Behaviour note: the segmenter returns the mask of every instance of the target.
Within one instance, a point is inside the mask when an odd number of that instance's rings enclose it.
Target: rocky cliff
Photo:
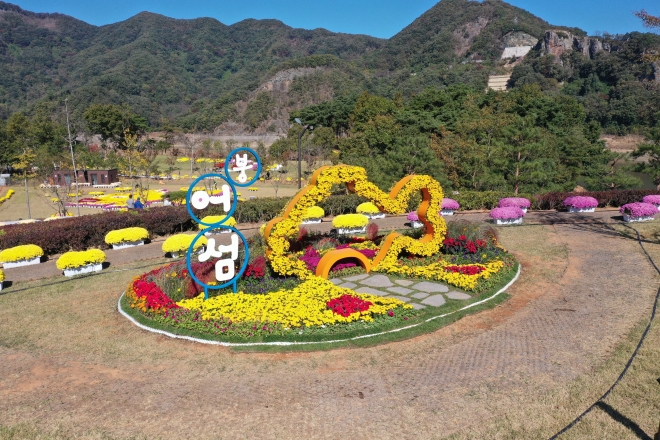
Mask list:
[[[586,36],[582,37],[576,36],[569,32],[556,30],[547,30],[543,42],[543,50],[546,54],[550,54],[554,55],[558,62],[561,63],[561,55],[569,51],[575,50],[582,53],[583,55],[593,59],[597,53],[604,50],[609,52],[611,49],[608,43],[603,44],[601,40],[595,37],[590,37]]]

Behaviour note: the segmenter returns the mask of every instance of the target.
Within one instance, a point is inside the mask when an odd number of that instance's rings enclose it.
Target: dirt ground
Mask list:
[[[28,283],[0,295],[0,419],[6,438],[84,437],[89,438],[443,438],[548,438],[592,402],[614,381],[623,366],[628,340],[650,314],[651,304],[660,279],[634,240],[623,238],[604,221],[547,222],[552,224],[499,229],[502,244],[515,254],[523,266],[522,278],[509,290],[512,299],[495,308],[463,319],[436,332],[409,340],[370,348],[304,353],[250,354],[169,339],[137,329],[116,312],[117,299],[132,277],[149,269],[155,261],[134,262],[97,276],[61,284],[59,277]],[[643,432],[652,435],[657,427],[660,399],[654,399],[650,387],[643,411],[629,412],[643,400],[620,397],[615,409],[629,415]],[[601,412],[564,438],[628,438],[632,432],[609,419],[600,423]],[[648,244],[660,256],[660,245]]]

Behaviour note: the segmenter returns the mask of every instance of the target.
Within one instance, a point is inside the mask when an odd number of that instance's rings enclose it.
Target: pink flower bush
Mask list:
[[[585,196],[571,196],[566,198],[563,202],[564,206],[571,207],[578,209],[589,209],[594,208],[598,206],[598,202],[596,198]]]
[[[490,217],[494,219],[504,220],[508,220],[520,218],[524,216],[525,214],[522,209],[516,206],[508,206],[506,207],[500,207],[492,209],[490,213]]]
[[[655,216],[658,212],[658,208],[654,205],[649,203],[639,202],[626,204],[620,207],[620,213],[627,214],[632,217],[648,217]]]
[[[458,210],[460,206],[458,202],[456,200],[449,198],[443,198],[442,204],[441,205],[441,209],[446,210]]]
[[[649,203],[655,205],[660,205],[660,195],[648,195],[643,197],[643,202],[645,203]]]
[[[420,220],[416,211],[411,211],[413,212],[409,212],[407,216],[407,220],[411,222],[417,222]]]
[[[519,197],[511,197],[507,198],[500,199],[498,206],[501,208],[510,207],[517,207],[523,209],[530,207],[530,202],[528,199]]]

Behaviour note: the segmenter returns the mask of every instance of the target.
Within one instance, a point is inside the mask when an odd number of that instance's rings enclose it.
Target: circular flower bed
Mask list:
[[[596,198],[587,196],[571,196],[566,198],[563,202],[564,206],[568,207],[571,212],[593,212],[598,205],[598,201]]]

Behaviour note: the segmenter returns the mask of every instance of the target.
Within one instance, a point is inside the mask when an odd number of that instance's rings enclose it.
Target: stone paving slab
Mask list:
[[[392,283],[386,275],[373,275],[368,278],[361,280],[360,283],[371,287],[390,287],[394,285]]]
[[[449,288],[445,285],[439,283],[431,282],[425,282],[427,281],[418,283],[410,288],[428,293],[441,293],[448,292]]]
[[[460,300],[467,300],[471,298],[471,296],[465,293],[454,291],[453,291],[446,294],[447,298],[451,299]]]
[[[352,289],[358,286],[354,283],[350,282],[345,282],[343,283],[338,285],[339,287]]]
[[[388,292],[384,292],[370,287],[359,287],[355,289],[355,292],[368,294],[380,296],[386,296]]]
[[[359,274],[361,275],[357,275],[346,277],[343,279],[346,281],[352,281],[350,282],[363,280],[368,277],[371,275],[367,274]]]
[[[391,287],[387,289],[387,290],[391,292],[396,293],[400,295],[406,295],[413,291],[413,290],[402,287]]]
[[[407,287],[415,283],[413,282],[415,281],[405,280],[395,280],[395,283],[402,286]]]
[[[446,303],[446,301],[443,295],[439,294],[437,295],[433,295],[421,301],[422,304],[436,307],[440,307]]]

